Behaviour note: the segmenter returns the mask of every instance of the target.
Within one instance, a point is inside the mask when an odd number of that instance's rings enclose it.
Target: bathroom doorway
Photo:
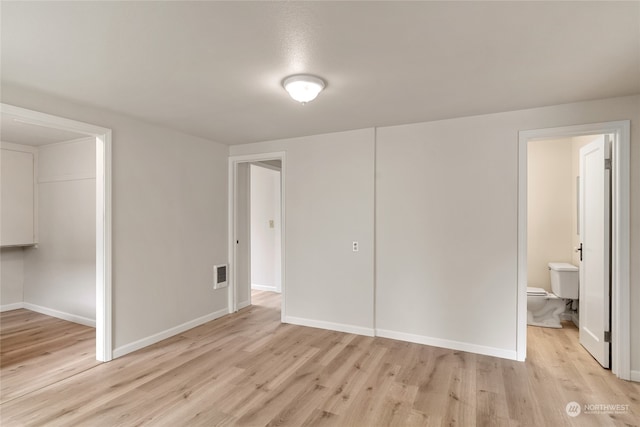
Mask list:
[[[603,300],[610,296],[610,308],[601,303],[598,308],[600,319],[594,316],[594,305],[589,303],[592,290],[585,293],[583,287],[590,280],[582,280],[581,290],[589,298],[583,299],[587,306],[580,310],[581,297],[564,313],[565,325],[569,320],[580,326],[580,343],[605,367],[611,367],[616,376],[630,380],[629,306],[628,201],[629,171],[628,167],[629,129],[628,121],[521,132],[519,150],[519,195],[518,302],[518,360],[524,360],[526,352],[527,313],[526,294],[527,285],[551,291],[548,262],[562,262],[585,268],[585,264],[581,259],[580,245],[585,239],[585,197],[579,198],[580,190],[586,186],[578,184],[577,176],[585,173],[580,173],[580,149],[600,139],[604,144],[605,136],[611,141],[611,210],[604,208],[605,196],[599,201],[602,212],[610,212],[611,245],[607,242],[599,242],[605,248],[599,256],[603,268],[609,269],[611,280],[601,282]],[[588,323],[592,325],[595,318],[603,329],[595,334],[598,347],[611,347],[610,355],[601,353],[584,339],[595,330],[584,326]],[[604,171],[606,166],[604,160],[600,168]],[[598,258],[591,253],[590,260]]]
[[[609,285],[604,289],[603,284],[588,280],[593,292],[581,292],[580,296],[590,294],[590,300],[578,299],[578,288],[580,283],[595,276],[604,277],[609,269],[610,261],[609,239],[610,219],[597,214],[610,211],[609,194],[603,195],[604,188],[601,184],[597,189],[591,184],[598,179],[583,179],[587,172],[601,176],[605,172],[603,160],[596,168],[589,167],[585,171],[583,151],[603,142],[608,135],[587,135],[575,137],[533,141],[528,144],[528,197],[527,262],[528,266],[527,289],[547,292],[550,298],[544,306],[532,312],[532,301],[528,301],[528,311],[544,319],[528,319],[528,324],[543,327],[566,327],[574,330],[574,335],[604,368],[610,367],[609,344],[603,340],[605,330],[609,332],[610,296]],[[575,290],[565,289],[561,292],[554,288],[552,276],[561,279],[566,289],[574,284]],[[590,255],[582,259],[582,246],[590,249]],[[606,306],[594,307],[593,298],[600,302],[605,301]],[[603,238],[596,242],[592,237],[599,233]],[[579,230],[589,224],[589,233]],[[588,202],[589,210],[583,208],[584,202]],[[585,269],[590,269],[590,274],[584,274]],[[599,222],[591,219],[597,215]],[[593,270],[600,264],[600,271]],[[549,306],[558,307],[550,311]],[[600,259],[600,263],[595,263],[596,258]],[[545,297],[535,300],[545,301]],[[552,265],[556,272],[551,272]]]

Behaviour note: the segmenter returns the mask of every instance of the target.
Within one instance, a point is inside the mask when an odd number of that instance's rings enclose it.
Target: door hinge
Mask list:
[[[611,170],[612,166],[612,164],[611,159],[606,159],[604,160],[605,164],[605,170]]]
[[[604,334],[604,342],[606,342],[610,343],[611,341],[611,332],[609,331],[605,331]]]

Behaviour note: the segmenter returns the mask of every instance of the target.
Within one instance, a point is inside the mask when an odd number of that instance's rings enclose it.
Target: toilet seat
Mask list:
[[[527,287],[527,295],[530,296],[547,296],[548,294],[543,288],[535,287]]]
[[[561,298],[551,292],[546,292],[543,288],[533,287],[527,287],[527,297],[543,297],[547,299],[559,299]]]

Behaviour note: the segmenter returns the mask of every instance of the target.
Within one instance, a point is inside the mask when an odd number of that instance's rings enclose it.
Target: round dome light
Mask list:
[[[320,92],[326,87],[325,81],[315,76],[299,74],[300,75],[293,75],[288,77],[283,80],[282,84],[285,89],[293,99],[304,104],[315,99]]]

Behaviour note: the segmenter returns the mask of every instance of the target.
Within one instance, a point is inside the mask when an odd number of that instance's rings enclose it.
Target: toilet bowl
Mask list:
[[[527,287],[527,325],[555,328],[562,328],[560,316],[565,310],[569,300],[574,300],[578,299],[579,286],[578,277],[578,267],[567,263],[548,263],[550,274],[552,292],[548,292],[541,288],[533,287]]]
[[[554,294],[546,292],[544,289],[535,287],[527,287],[527,325],[555,328],[562,328],[560,316],[565,310],[565,301]]]

